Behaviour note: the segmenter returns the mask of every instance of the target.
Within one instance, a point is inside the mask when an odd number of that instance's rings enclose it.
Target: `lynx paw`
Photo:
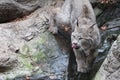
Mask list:
[[[48,31],[49,30],[52,34],[57,34],[58,32],[58,28],[56,27],[49,27]]]

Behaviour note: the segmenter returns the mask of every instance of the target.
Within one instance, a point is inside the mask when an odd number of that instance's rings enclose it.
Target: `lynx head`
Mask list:
[[[93,38],[96,34],[94,36],[94,27],[97,25],[95,23],[91,25],[85,24],[81,26],[78,24],[78,21],[75,25],[75,29],[73,33],[72,31],[71,37],[72,47],[74,49],[82,49],[83,50],[90,49],[92,45],[94,39]]]

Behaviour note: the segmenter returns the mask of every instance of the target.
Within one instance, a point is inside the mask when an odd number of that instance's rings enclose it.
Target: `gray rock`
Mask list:
[[[65,73],[67,69],[66,70],[68,63],[68,56],[61,51],[61,49],[57,43],[56,39],[54,37],[51,33],[47,31],[48,25],[49,13],[46,9],[50,9],[50,6],[49,8],[41,9],[36,10],[35,12],[25,18],[25,19],[8,23],[0,24],[0,68],[4,69],[4,67],[9,67],[12,69],[2,72],[0,72],[0,79],[4,80],[9,79],[13,79],[13,78],[25,75],[30,76],[34,80],[34,75],[33,77],[31,76],[35,74],[39,75],[43,75],[47,76],[51,79],[59,79],[63,78],[63,75],[64,77],[66,73]],[[48,19],[46,19],[47,17]]]
[[[107,57],[103,63],[100,69],[96,75],[94,80],[120,80],[120,75],[119,77],[120,73],[120,34],[119,36],[115,42],[113,44],[111,48]]]
[[[17,18],[23,17],[24,15],[28,15],[29,14],[38,8],[51,5],[55,0],[0,0],[0,23],[5,22],[7,22]]]

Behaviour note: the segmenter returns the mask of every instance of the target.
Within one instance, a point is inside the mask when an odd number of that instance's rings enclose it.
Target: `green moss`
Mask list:
[[[19,59],[18,59],[20,63],[20,66],[28,70],[34,69],[33,68],[33,66],[31,64],[30,54],[30,50],[31,50],[29,46],[25,44],[22,48],[21,54],[19,55]]]
[[[41,45],[46,42],[49,36],[48,33],[45,33],[40,36],[38,42],[37,40],[37,44]]]
[[[44,48],[45,46],[48,39],[49,39],[48,36],[49,36],[48,33],[45,33],[43,34],[35,41],[31,43],[28,43],[24,44],[22,48],[21,49],[21,54],[18,55],[18,58],[20,59],[18,59],[20,63],[20,67],[25,69],[26,70],[30,70],[34,69],[35,65],[32,65],[32,63],[36,63],[37,65],[37,62],[44,62],[48,60],[48,57],[46,53],[45,55]]]
[[[33,63],[46,61],[47,58],[45,54],[42,50],[43,49],[39,49],[39,46],[44,44],[46,40],[45,38],[39,38],[37,42],[30,44],[32,45],[28,44],[23,45],[21,52],[21,54],[19,56],[19,61],[21,65],[21,67],[23,67],[27,69],[32,69],[33,67],[34,66],[30,64],[33,62]]]
[[[22,55],[23,56],[19,58],[20,65],[23,69],[24,68],[28,70],[30,70],[34,67],[31,65],[31,60],[30,59],[25,57]]]
[[[32,67],[31,62],[29,58],[19,58],[21,66],[22,67],[28,70],[29,70],[33,69],[33,65]]]
[[[100,73],[98,71],[97,74],[96,74],[94,79],[92,80],[100,80]]]
[[[42,61],[46,61],[47,59],[46,55],[44,55],[46,54],[40,51],[39,50],[37,53],[36,52],[34,56],[33,54],[33,58],[37,61],[35,62]]]
[[[25,44],[24,46],[23,44],[22,51],[21,50],[22,54],[26,55],[27,54],[30,52],[30,47],[29,46]]]

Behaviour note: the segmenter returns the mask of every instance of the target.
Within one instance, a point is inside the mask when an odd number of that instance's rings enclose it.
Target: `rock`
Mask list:
[[[105,60],[102,65],[95,77],[94,80],[120,80],[120,75],[119,77],[120,73],[120,34],[117,39],[113,44],[106,59]]]
[[[39,8],[46,6],[51,6],[49,5],[54,6],[61,6],[63,4],[64,0],[0,0],[0,23],[3,23],[8,22],[17,18],[20,18],[24,16],[29,14]],[[91,2],[95,2],[97,1],[91,0]]]
[[[4,29],[3,32],[1,29],[0,32],[0,69],[3,68],[8,67],[6,68],[10,68],[14,66],[15,66],[15,65],[17,62],[17,57],[14,55],[12,53],[8,46],[9,46],[9,42],[11,41],[9,37],[7,37],[11,35],[9,35],[9,31],[8,33],[8,36],[5,36],[7,35],[7,31],[6,33]],[[6,70],[1,70],[4,71]]]
[[[13,64],[14,66],[17,62],[17,60],[14,56],[10,55],[12,56],[7,55],[9,54],[3,53],[4,54],[0,56],[0,71],[5,71],[7,70],[2,70],[2,68],[9,68],[13,67]]]
[[[49,18],[49,14],[50,13],[46,12],[47,8],[42,8],[35,11],[35,12],[28,16],[24,19],[7,23],[1,24],[0,25],[0,68],[4,69],[4,67],[10,67],[10,69],[3,72],[0,72],[0,79],[2,80],[11,79],[16,80],[20,78],[23,78],[20,80],[24,80],[26,77],[24,76],[29,76],[32,80],[41,79],[39,78],[43,79],[44,76],[48,76],[45,78],[63,79],[66,74],[67,67],[68,63],[68,55],[65,54],[61,49],[53,35],[49,32],[47,31]],[[39,76],[44,75],[41,77]],[[50,10],[50,7],[49,8]],[[24,77],[21,77],[22,76]],[[36,76],[38,77],[35,77]]]
[[[103,11],[100,9],[96,7],[95,6],[94,11],[96,16],[99,16]]]
[[[29,14],[38,8],[46,6],[52,5],[53,2],[54,4],[56,0],[0,0],[0,23],[7,22],[8,22],[17,18],[19,18]]]
[[[120,4],[120,1],[117,2],[117,3],[109,5],[103,6],[101,3],[101,6],[99,2],[98,5],[96,4],[98,6],[95,6],[101,8],[103,12],[98,16],[97,17],[97,22],[99,27],[102,27],[100,26],[105,25],[103,24],[114,19],[116,19],[120,17],[119,11],[120,13],[120,6],[119,8]],[[112,13],[112,14],[111,15],[111,13]],[[115,22],[116,22],[116,21],[115,20]]]

